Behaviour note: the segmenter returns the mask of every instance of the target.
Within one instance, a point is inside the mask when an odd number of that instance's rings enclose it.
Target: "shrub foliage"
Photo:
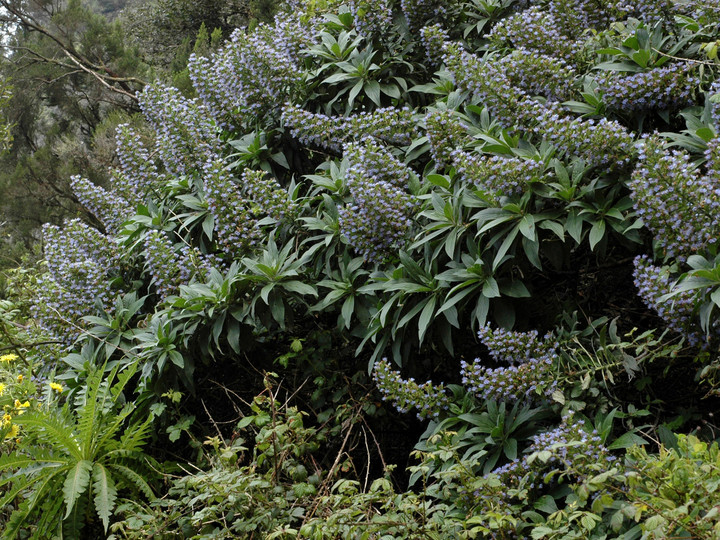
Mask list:
[[[281,5],[274,21],[235,31],[217,51],[190,56],[192,95],[157,81],[138,95],[149,139],[125,123],[117,128],[117,164],[107,191],[78,176],[71,181],[77,197],[103,229],[76,220],[44,229],[46,268],[34,289],[2,306],[0,324],[11,316],[27,325],[24,333],[0,325],[8,349],[25,363],[24,373],[8,361],[0,394],[7,393],[6,455],[0,459],[4,503],[16,502],[7,531],[42,536],[48,531],[112,531],[116,537],[265,537],[608,538],[716,537],[720,531],[714,499],[718,461],[713,407],[717,406],[720,267],[718,240],[720,92],[717,52],[720,7],[709,1],[432,0],[296,2]],[[407,484],[385,457],[404,463],[406,458],[381,435],[394,424],[410,429],[409,411],[430,423],[414,449]],[[63,382],[63,400],[21,380],[45,375]],[[134,490],[146,500],[128,500]]]

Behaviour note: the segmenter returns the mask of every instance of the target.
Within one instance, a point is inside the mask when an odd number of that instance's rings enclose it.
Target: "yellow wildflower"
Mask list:
[[[57,383],[53,382],[50,383],[50,388],[55,391],[59,393],[62,393],[64,389],[65,388],[61,385]]]
[[[17,399],[16,398],[14,405],[16,409],[19,409],[19,414],[21,414],[25,411],[23,409],[31,407],[29,401],[24,401],[26,402],[22,403]]]
[[[5,436],[5,438],[9,438],[16,437],[19,433],[19,427],[15,424],[13,424],[10,430]]]
[[[6,385],[2,383],[0,383],[0,396],[3,395],[6,387]]]
[[[24,377],[24,375],[20,374],[17,377],[17,382],[20,383],[23,381]]]
[[[14,361],[18,359],[18,356],[15,354],[8,354],[0,356],[0,362],[7,363],[13,362]]]
[[[0,427],[5,427],[10,424],[12,420],[12,416],[8,414],[5,414],[0,422]]]

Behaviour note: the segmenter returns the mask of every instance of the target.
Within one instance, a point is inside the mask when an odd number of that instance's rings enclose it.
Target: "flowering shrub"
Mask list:
[[[617,73],[607,72],[601,75],[596,79],[605,104],[608,108],[626,112],[653,109],[675,109],[694,104],[693,94],[701,81],[694,73],[693,65],[677,63],[670,65],[630,75],[621,75]]]
[[[109,233],[116,234],[119,232],[125,220],[131,215],[132,211],[126,200],[114,193],[109,192],[87,180],[78,176],[71,178],[71,186],[75,194],[84,206],[95,216],[99,219]]]
[[[375,365],[373,373],[374,380],[385,400],[392,401],[394,406],[401,412],[405,413],[415,409],[419,418],[438,418],[443,410],[448,408],[449,401],[442,384],[437,386],[428,381],[420,385],[412,379],[403,380],[397,372],[391,369],[388,360],[384,359]]]
[[[104,530],[117,510],[117,532],[142,536],[144,523],[162,529],[165,509],[193,534],[237,535],[258,529],[277,535],[363,533],[338,517],[377,528],[377,534],[423,534],[513,537],[601,538],[640,526],[643,513],[614,517],[628,502],[607,503],[608,490],[590,501],[590,476],[623,473],[619,450],[699,425],[712,437],[711,410],[695,405],[709,389],[704,377],[719,366],[716,348],[720,261],[717,250],[720,152],[715,14],[698,2],[640,1],[351,1],[347,3],[296,1],[271,22],[235,31],[221,49],[191,56],[189,70],[196,98],[159,83],[148,84],[138,98],[143,120],[117,127],[117,165],[105,190],[78,176],[71,181],[78,199],[102,226],[102,232],[76,219],[44,228],[46,272],[37,285],[32,315],[47,333],[70,349],[51,380],[31,379],[37,372],[3,374],[0,390],[8,448],[31,432],[40,447],[13,453],[21,467],[50,463],[46,448],[62,456],[63,480],[1,464],[23,481],[2,497],[8,505],[18,497],[13,523],[30,522],[45,506],[48,524],[70,528],[95,512]],[[174,479],[171,495],[145,509],[118,502],[115,488],[152,496],[146,481],[126,471],[125,456],[141,470],[149,421],[158,422],[154,456],[197,456],[205,428],[212,429],[212,470]],[[412,479],[426,481],[423,494],[398,494],[385,483],[371,483],[390,444],[373,430],[381,423],[403,424],[382,406],[374,391],[402,413],[413,411],[429,425]],[[252,419],[241,425],[225,416],[258,385],[258,375],[274,369],[296,384],[281,407],[275,389],[265,386]],[[0,349],[33,357],[33,339],[17,340],[18,324]],[[326,440],[305,426],[295,402],[306,402]],[[257,429],[254,446],[245,450],[236,435],[252,423]],[[42,407],[65,399],[67,406],[58,424]],[[101,453],[82,458],[71,432]],[[675,410],[678,388],[693,395],[687,410]],[[139,404],[155,419],[137,423],[129,414]],[[623,426],[597,420],[615,408]],[[94,446],[92,425],[112,434]],[[304,458],[315,445],[326,445],[317,461]],[[65,496],[53,497],[41,486],[44,478]],[[114,484],[103,482],[103,470],[119,472]],[[64,486],[70,472],[80,474],[73,490]],[[410,526],[401,508],[424,520]],[[108,400],[94,414],[92,395]],[[120,423],[137,434],[119,436]],[[395,493],[397,505],[377,500]],[[345,459],[365,450],[366,460]],[[52,448],[50,431],[62,439]]]
[[[388,253],[400,246],[411,223],[410,215],[415,206],[412,199],[405,191],[410,178],[410,170],[379,145],[372,138],[366,137],[358,144],[349,143],[345,148],[345,157],[352,164],[347,170],[345,179],[353,199],[353,204],[339,210],[340,230],[354,248],[368,260],[381,260]]]
[[[43,227],[48,274],[40,278],[39,289],[39,300],[35,307],[35,315],[41,326],[51,334],[63,340],[68,345],[74,341],[82,329],[81,317],[91,313],[96,309],[96,301],[107,310],[112,310],[112,301],[117,290],[113,287],[112,279],[120,275],[122,266],[119,249],[110,238],[79,220],[67,221],[62,229],[48,224]]]
[[[297,19],[278,17],[273,25],[262,25],[251,34],[238,29],[231,36],[227,44],[211,58],[192,54],[189,63],[191,80],[202,101],[216,121],[220,123],[229,122],[233,125],[240,125],[246,115],[262,115],[281,105],[298,91],[301,81],[299,50],[310,46],[313,33],[306,26],[300,26]]]

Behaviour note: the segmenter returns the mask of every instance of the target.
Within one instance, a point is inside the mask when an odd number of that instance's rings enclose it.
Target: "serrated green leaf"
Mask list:
[[[65,519],[70,515],[79,497],[83,495],[89,486],[90,480],[90,475],[93,465],[91,461],[83,459],[79,461],[72,467],[68,473],[63,486],[63,494],[66,507]]]
[[[117,495],[115,484],[113,479],[108,473],[107,469],[100,464],[95,463],[93,467],[93,491],[95,495],[94,502],[96,511],[102,522],[106,533],[109,526],[110,516],[114,508]]]

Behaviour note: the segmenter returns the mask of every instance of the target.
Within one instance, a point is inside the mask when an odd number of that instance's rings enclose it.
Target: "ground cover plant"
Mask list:
[[[717,52],[720,5],[713,1],[410,0],[299,2],[280,4],[274,21],[235,31],[217,49],[197,48],[187,64],[192,88],[179,89],[157,80],[137,95],[142,116],[116,130],[117,163],[105,188],[77,175],[70,185],[95,224],[76,219],[43,228],[44,263],[9,274],[0,314],[0,403],[4,408],[0,470],[4,525],[9,537],[146,538],[719,538],[718,358],[720,149],[720,89]]]

